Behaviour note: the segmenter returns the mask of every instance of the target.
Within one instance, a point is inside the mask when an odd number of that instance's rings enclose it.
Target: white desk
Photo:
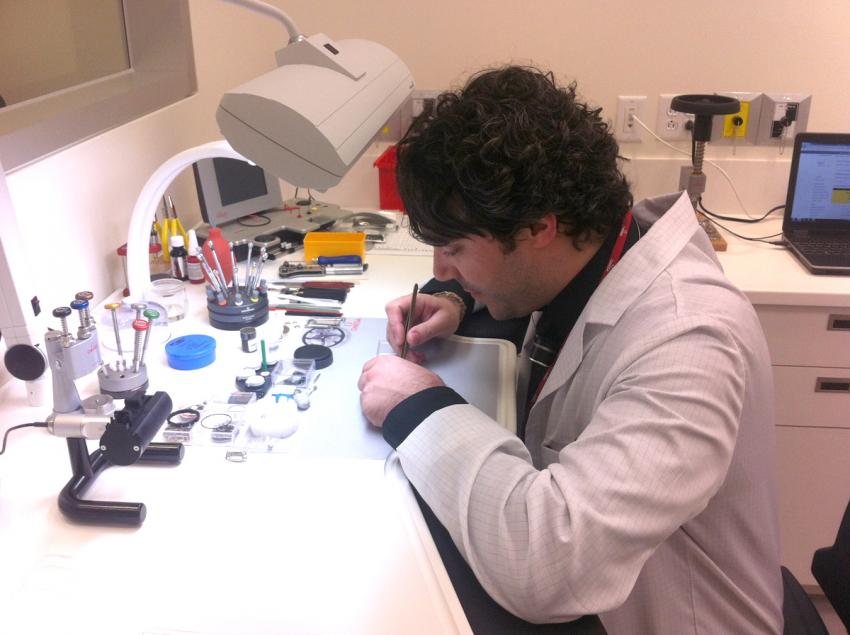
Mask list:
[[[228,635],[251,633],[470,633],[468,624],[407,483],[396,465],[385,474],[385,461],[303,457],[284,453],[251,453],[245,463],[226,462],[223,447],[189,447],[179,467],[132,466],[107,468],[85,497],[146,503],[147,519],[139,529],[92,527],[70,524],[57,509],[56,497],[71,474],[65,442],[37,428],[12,433],[7,452],[0,459],[0,606],[3,633],[69,633],[138,634],[193,633]],[[218,340],[216,364],[191,373],[166,368],[164,350],[149,349],[150,391],[167,390],[176,406],[196,402],[212,391],[233,391],[233,370],[260,358],[242,353],[238,333],[213,330],[207,322],[202,288],[190,288],[190,315],[170,326],[171,336],[205,332]],[[345,314],[384,317],[383,304],[429,276],[429,258],[376,256],[368,259],[371,268],[349,295]],[[27,408],[22,385],[13,382],[1,388],[3,427],[44,418],[51,408]],[[284,312],[272,312],[269,323],[260,329],[271,339],[281,332]],[[98,392],[94,374],[77,382],[82,397]],[[267,277],[274,278],[281,259],[267,264]],[[113,336],[108,329],[101,329],[101,339]]]
[[[427,633],[468,632],[468,626],[407,490],[385,480],[381,461],[305,460],[294,456],[252,455],[244,465],[223,462],[220,448],[189,447],[181,468],[128,467],[106,469],[91,494],[147,503],[149,520],[138,530],[93,528],[69,525],[56,508],[56,496],[70,474],[64,442],[36,429],[13,434],[7,454],[0,458],[0,613],[27,619],[15,633],[41,632],[37,626],[60,625],[53,632],[120,633],[233,633],[256,632]],[[783,561],[805,582],[813,548],[830,543],[850,491],[846,475],[846,456],[850,455],[849,395],[817,395],[793,373],[820,373],[824,368],[850,374],[850,333],[826,330],[827,315],[839,311],[850,314],[850,278],[810,276],[787,251],[765,245],[747,244],[728,236],[729,251],[718,255],[730,278],[750,296],[765,326],[777,375]],[[431,276],[429,257],[368,255],[369,270],[352,291],[346,304],[346,315],[383,318],[383,304]],[[178,406],[196,402],[199,389],[232,388],[232,375],[210,368],[187,375],[163,367],[165,358],[150,352],[151,389],[166,388]],[[217,331],[207,325],[201,289],[195,289],[190,317],[172,326],[172,336],[198,332],[221,337],[218,359],[241,357],[238,333]],[[23,387],[12,382],[1,388],[3,427],[43,418],[49,408],[33,411],[26,406]],[[271,340],[286,317],[276,311],[264,329]],[[772,233],[770,224],[744,229],[757,236]],[[81,382],[81,394],[95,393],[93,382]],[[812,416],[800,418],[800,402]],[[266,267],[273,274],[281,259]]]

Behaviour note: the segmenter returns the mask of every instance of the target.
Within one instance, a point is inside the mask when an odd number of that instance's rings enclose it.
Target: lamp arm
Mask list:
[[[127,238],[127,269],[128,287],[132,297],[141,298],[143,292],[150,283],[149,248],[150,233],[156,210],[167,188],[178,174],[185,168],[202,159],[222,157],[250,161],[234,150],[225,140],[205,144],[180,152],[163,163],[151,176],[143,187],[132,212]]]
[[[303,36],[300,32],[292,19],[284,12],[280,9],[260,0],[222,0],[225,2],[238,5],[248,9],[276,19],[284,25],[288,32],[290,37],[289,42],[291,43],[303,38]]]

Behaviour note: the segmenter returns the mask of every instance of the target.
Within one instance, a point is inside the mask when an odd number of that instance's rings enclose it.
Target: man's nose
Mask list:
[[[456,268],[448,263],[446,257],[442,255],[440,247],[438,247],[434,249],[433,256],[433,274],[436,279],[442,281],[446,281],[458,278],[459,277]]]

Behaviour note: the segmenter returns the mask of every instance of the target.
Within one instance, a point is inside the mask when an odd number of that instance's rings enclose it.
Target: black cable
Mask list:
[[[744,218],[722,215],[707,209],[704,205],[701,197],[697,200],[698,210],[713,218],[731,222],[750,223],[754,223],[762,221],[772,214],[779,210],[784,209],[785,205],[778,205],[772,208],[759,218]]]
[[[11,431],[23,428],[30,427],[40,427],[45,428],[49,425],[45,422],[33,422],[29,423],[13,426],[7,429],[3,437],[2,446],[0,446],[0,456],[5,452],[7,441],[8,436]]]
[[[772,241],[768,240],[777,236],[781,236],[782,232],[771,235],[759,237],[750,237],[739,234],[731,230],[715,220],[712,220],[713,223],[732,235],[744,240],[756,242],[762,242],[766,244],[785,247],[787,244],[785,240]]]

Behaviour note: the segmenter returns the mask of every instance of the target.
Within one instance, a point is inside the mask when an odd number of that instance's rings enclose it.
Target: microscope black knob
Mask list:
[[[687,94],[672,97],[670,108],[676,111],[695,115],[695,123],[693,131],[693,137],[695,141],[709,141],[711,136],[711,118],[715,115],[726,115],[738,113],[741,108],[740,101],[734,98],[721,95],[709,94]]]
[[[65,306],[61,306],[54,309],[52,313],[53,316],[60,319],[66,318],[70,315],[72,311],[70,307]]]

